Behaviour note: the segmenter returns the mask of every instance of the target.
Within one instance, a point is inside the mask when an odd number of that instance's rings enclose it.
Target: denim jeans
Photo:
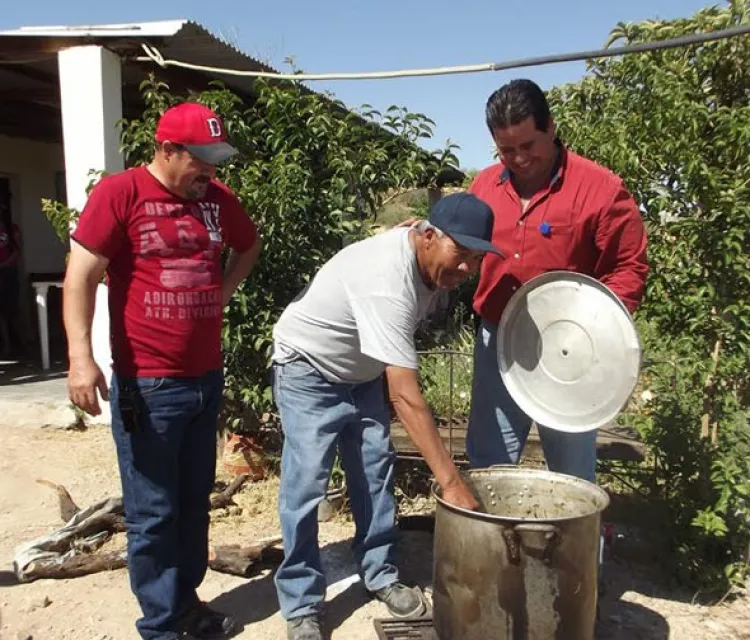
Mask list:
[[[507,391],[499,372],[497,353],[497,326],[481,321],[475,344],[472,397],[467,438],[467,453],[472,467],[482,468],[497,464],[518,464],[533,421],[518,406]],[[596,461],[596,430],[580,433],[568,433],[537,425],[547,465],[550,470],[574,476],[594,482]]]
[[[288,619],[316,613],[322,609],[326,587],[318,540],[317,508],[326,493],[337,444],[346,476],[348,493],[356,527],[354,550],[361,567],[361,575],[366,588],[373,592],[397,581],[397,571],[391,560],[396,534],[395,521],[396,509],[393,481],[395,455],[390,446],[388,413],[382,377],[359,385],[330,383],[305,360],[299,359],[286,364],[275,364],[273,368],[274,397],[279,410],[284,434],[279,502],[285,557],[276,574],[275,579],[282,615]]]
[[[217,420],[223,385],[222,371],[212,371],[199,378],[120,378],[113,376],[110,397],[113,435],[116,446],[122,486],[128,543],[128,564],[131,586],[144,614],[135,625],[144,640],[175,640],[180,637],[176,629],[177,620],[197,599],[196,590],[204,578],[208,559],[209,496],[215,477]],[[126,432],[127,415],[122,413],[123,397],[131,399],[138,415],[136,431]]]

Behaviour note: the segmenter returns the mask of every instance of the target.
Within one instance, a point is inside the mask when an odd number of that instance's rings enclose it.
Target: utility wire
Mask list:
[[[507,70],[509,69],[558,63],[610,57],[681,47],[750,34],[750,23],[707,33],[693,34],[672,39],[608,48],[527,58],[502,62],[460,66],[375,72],[330,73],[314,74],[299,73],[294,74],[230,69],[200,65],[164,58],[156,47],[146,44],[141,45],[146,55],[134,58],[138,61],[151,61],[164,68],[171,66],[206,72],[240,76],[258,77],[299,81],[384,79],[423,76],[433,76]]]

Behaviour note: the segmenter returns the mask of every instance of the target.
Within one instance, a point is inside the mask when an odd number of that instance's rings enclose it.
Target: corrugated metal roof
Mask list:
[[[95,36],[112,37],[135,36],[170,36],[178,32],[188,21],[184,19],[180,20],[158,21],[152,22],[97,25],[88,25],[30,26],[23,26],[18,29],[0,31],[0,36],[27,36],[34,37],[63,35],[77,37]]]
[[[266,64],[246,54],[233,45],[212,33],[199,23],[187,19],[154,22],[102,25],[60,26],[33,26],[0,32],[0,62],[34,60],[41,54],[53,54],[62,49],[86,43],[104,46],[127,58],[144,55],[140,45],[144,43],[157,47],[164,57],[200,65],[233,69],[247,69],[271,72],[279,72]],[[216,74],[227,85],[244,93],[251,93],[253,78]]]
[[[277,73],[277,70],[245,53],[233,45],[220,38],[198,23],[191,21],[185,21],[181,28],[172,35],[164,39],[162,44],[156,46],[164,57],[194,64],[220,68],[254,70]],[[250,77],[237,76],[217,73],[216,77],[230,87],[247,94],[251,93],[254,79]]]

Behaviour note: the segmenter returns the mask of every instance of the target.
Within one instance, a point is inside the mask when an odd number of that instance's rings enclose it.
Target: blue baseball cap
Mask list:
[[[491,243],[494,217],[492,210],[487,204],[472,194],[466,193],[455,193],[441,199],[431,208],[428,220],[435,227],[442,231],[463,247],[471,250],[492,253],[499,256],[504,257],[502,253]]]

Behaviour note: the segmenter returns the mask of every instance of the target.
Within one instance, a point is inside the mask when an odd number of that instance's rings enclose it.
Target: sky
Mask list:
[[[256,0],[129,0],[125,2],[38,0],[2,0],[0,30],[36,25],[69,25],[126,23],[173,19],[193,19],[249,54],[280,70],[288,70],[283,59],[294,55],[296,65],[308,73],[376,71],[489,63],[535,56],[600,48],[617,22],[637,22],[645,19],[687,17],[706,6],[723,3],[718,0],[632,0],[623,3],[610,0],[466,0],[462,2],[415,0],[278,0],[260,3]],[[317,91],[330,90],[349,107],[367,103],[382,111],[395,104],[426,115],[436,122],[435,137],[424,144],[429,149],[442,147],[449,138],[461,147],[457,153],[462,169],[478,169],[492,162],[491,139],[484,123],[484,106],[491,92],[518,76],[532,79],[545,89],[578,80],[585,74],[585,63],[566,63],[515,70],[424,78],[315,82],[309,84]]]

